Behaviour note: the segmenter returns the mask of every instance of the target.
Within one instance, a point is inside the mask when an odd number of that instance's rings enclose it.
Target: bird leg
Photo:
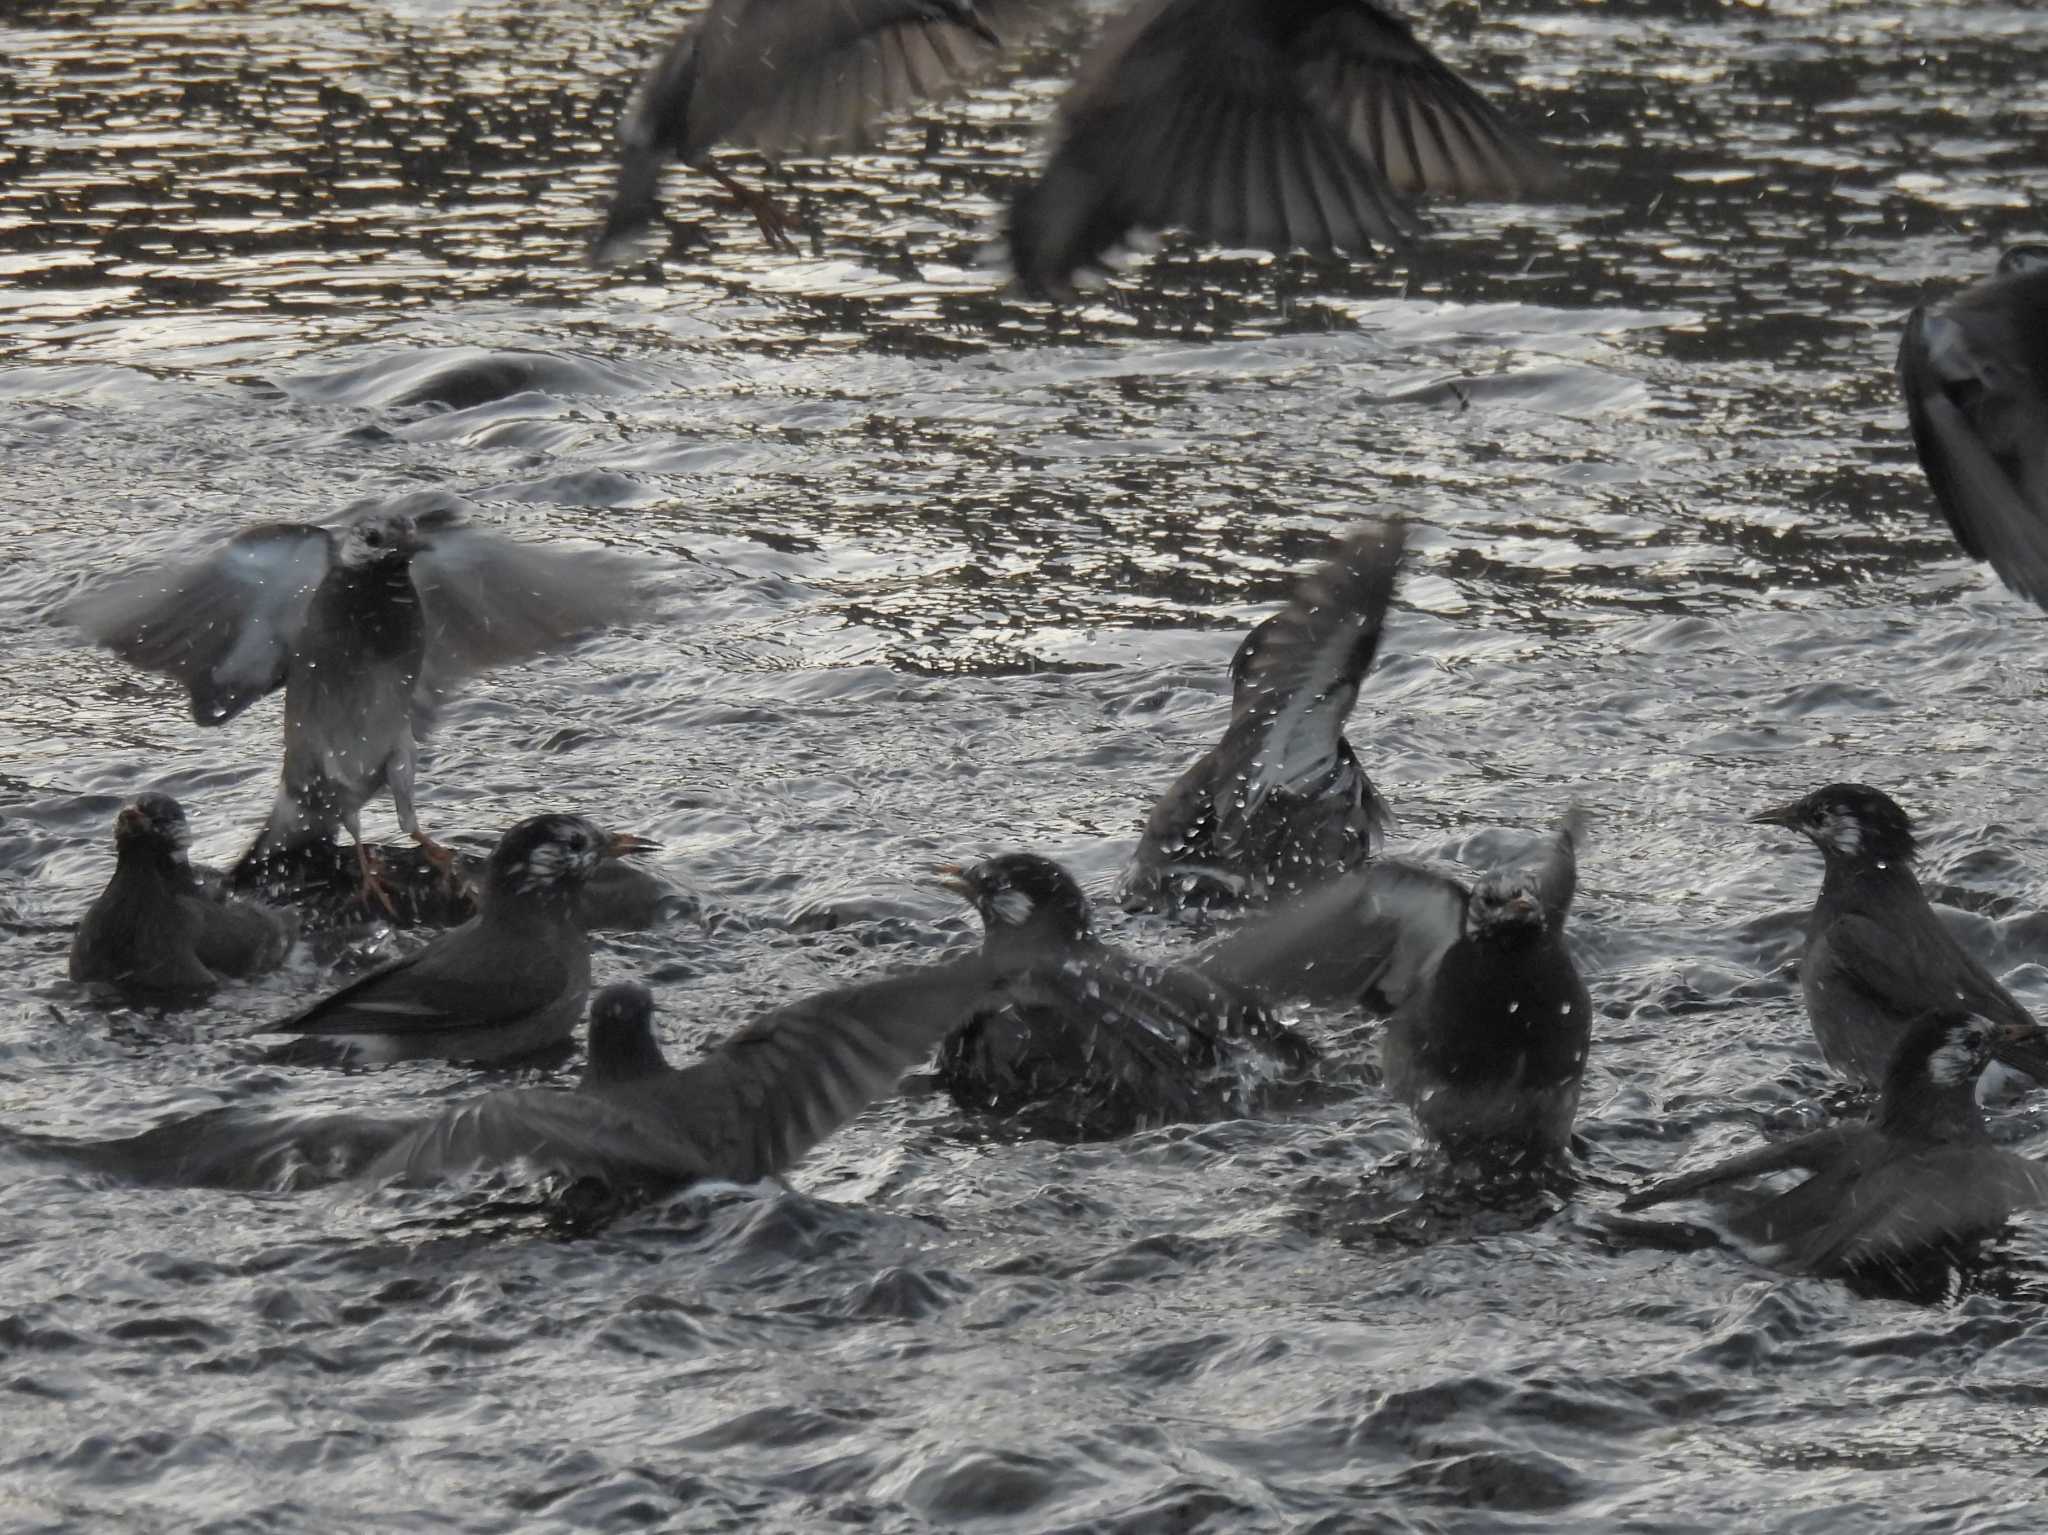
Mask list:
[[[765,240],[771,247],[780,250],[793,251],[798,247],[789,232],[793,226],[791,220],[765,192],[743,185],[715,166],[706,164],[703,170],[719,183],[740,208],[752,214]]]
[[[398,916],[397,906],[388,887],[377,870],[375,858],[367,845],[358,837],[356,844],[361,882],[360,899],[367,910],[375,900],[394,921]]]

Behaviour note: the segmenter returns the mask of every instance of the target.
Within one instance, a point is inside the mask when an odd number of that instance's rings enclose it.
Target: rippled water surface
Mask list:
[[[1926,877],[2022,997],[2048,1004],[2041,624],[1937,531],[1889,378],[1902,315],[2042,230],[2048,31],[2027,4],[1668,0],[1410,6],[1451,60],[1558,144],[1578,174],[1569,202],[1445,210],[1409,257],[1342,267],[1168,244],[1079,311],[1005,297],[978,252],[1093,17],[1062,20],[978,92],[927,108],[863,155],[790,167],[810,247],[777,257],[697,180],[671,181],[678,247],[608,273],[584,265],[626,85],[678,12],[640,0],[256,0],[246,5],[13,0],[0,19],[0,922],[0,1122],[45,1133],[117,1134],[227,1099],[392,1110],[477,1090],[458,1067],[337,1075],[242,1066],[233,1036],[330,982],[313,960],[175,1017],[98,1010],[63,979],[69,925],[105,878],[112,811],[145,785],[186,800],[204,859],[232,858],[269,803],[278,705],[204,732],[165,686],[72,645],[45,613],[88,578],[268,518],[324,518],[356,496],[446,484],[519,534],[591,537],[643,555],[662,595],[659,619],[473,688],[435,736],[421,796],[426,825],[477,840],[539,808],[570,807],[653,837],[706,919],[599,940],[599,977],[648,976],[678,1057],[774,1000],[970,941],[968,923],[920,874],[936,858],[1024,844],[1066,859],[1104,895],[1152,795],[1222,728],[1228,653],[1336,531],[1390,508],[1417,528],[1386,643],[1351,734],[1396,813],[1394,846],[1474,857],[1581,796],[1598,820],[1574,922],[1599,1009],[1577,1193],[1507,1210],[1425,1195],[1408,1118],[1369,1085],[1302,1112],[1079,1149],[992,1140],[915,1093],[872,1110],[779,1188],[683,1197],[580,1237],[462,1199],[135,1191],[0,1155],[0,1526],[159,1529],[2037,1530],[2047,1515],[2048,1236],[2022,1227],[1960,1295],[1917,1307],[1621,1234],[1616,1191],[1828,1093],[1788,970],[1819,862],[1741,818],[1832,778],[1886,785],[1927,825]],[[2038,1098],[2000,1116],[2002,1136],[2048,1151]],[[1170,953],[1189,936],[1118,916],[1119,940]],[[1307,1019],[1358,1065],[1355,1023]]]

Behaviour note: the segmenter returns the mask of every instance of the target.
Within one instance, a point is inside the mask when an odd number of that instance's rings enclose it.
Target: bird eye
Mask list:
[[[366,530],[363,535],[364,542],[372,547],[381,546],[383,539],[381,533],[375,530]]]

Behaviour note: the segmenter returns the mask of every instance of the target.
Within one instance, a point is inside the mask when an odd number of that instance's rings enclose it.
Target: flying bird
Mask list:
[[[1899,379],[1920,464],[1956,540],[1972,558],[1988,561],[2007,587],[2048,609],[2048,246],[2017,246],[2005,252],[1993,277],[1977,283],[1940,308],[1917,307],[1908,318],[1898,358]]]
[[[1810,1021],[1824,1058],[1832,1068],[1863,1086],[1881,1085],[1907,1032],[1921,1018],[1959,1006],[2015,1029],[1993,1043],[1999,1061],[2048,1082],[2048,1052],[2030,1031],[2035,1021],[2029,1011],[1956,941],[1930,904],[1912,869],[1919,849],[1910,818],[1890,796],[1866,785],[1838,782],[1752,817],[1752,823],[1787,828],[1809,839],[1823,855],[1823,882],[1808,924],[1806,946],[1799,963],[1801,988]]]
[[[1067,1140],[1110,1139],[1162,1124],[1240,1117],[1252,1110],[1262,1086],[1309,1072],[1320,1056],[1312,1042],[1278,1022],[1262,1005],[1187,966],[1147,961],[1104,942],[1096,935],[1086,895],[1065,868],[1037,855],[1012,853],[967,866],[943,866],[944,883],[974,906],[984,925],[983,954],[1010,975],[1005,993],[961,1023],[940,1051],[937,1077],[961,1109],[999,1117],[1034,1135]]]
[[[1534,1165],[1558,1159],[1568,1150],[1590,1044],[1592,1003],[1565,941],[1566,918],[1576,888],[1577,850],[1584,837],[1584,815],[1576,807],[1527,854],[1471,883],[1413,863],[1382,859],[1275,909],[1203,956],[1204,973],[1260,996],[1331,1002],[1359,999],[1390,1012],[1381,1052],[1388,1089],[1410,1107],[1425,1134],[1455,1160],[1479,1160],[1495,1166]]]
[[[1317,885],[1365,860],[1385,824],[1386,810],[1343,732],[1375,655],[1407,534],[1401,522],[1391,521],[1350,536],[1331,559],[1303,579],[1287,607],[1252,629],[1232,660],[1233,718],[1221,742],[1190,767],[1155,803],[1118,891],[1131,910],[1252,904]]]
[[[271,1053],[276,1059],[375,1064],[426,1058],[495,1062],[527,1055],[567,1041],[585,1006],[591,979],[589,940],[576,901],[601,862],[654,846],[630,834],[608,834],[581,816],[550,814],[524,820],[506,832],[486,862],[478,914],[418,950],[369,971],[314,1004],[255,1033],[299,1036]]]
[[[388,788],[402,828],[444,865],[452,856],[421,829],[414,803],[417,742],[453,691],[474,674],[559,649],[601,627],[630,620],[638,610],[630,566],[612,554],[521,544],[484,531],[466,521],[467,503],[443,492],[422,492],[353,507],[340,525],[266,524],[247,529],[190,564],[136,571],[69,602],[61,614],[85,635],[138,667],[170,677],[187,690],[194,720],[220,726],[273,690],[285,690],[283,778],[267,825],[233,872],[236,885],[282,883],[297,863],[345,827],[355,844],[366,899],[381,893],[359,821],[362,805]]]
[[[793,248],[790,219],[764,192],[741,184],[711,160],[718,145],[753,148],[772,161],[781,154],[861,147],[873,123],[921,100],[943,94],[981,71],[1005,43],[991,21],[1020,22],[1042,0],[715,0],[666,47],[649,69],[622,119],[618,181],[593,253],[606,261],[659,215],[658,188],[663,167],[675,160],[713,179],[755,220],[771,248]]]
[[[1975,1080],[1998,1050],[2039,1043],[2034,1025],[1985,1019],[1953,1006],[1913,1021],[1886,1071],[1877,1101],[1865,1123],[1832,1126],[1736,1156],[1710,1168],[1651,1185],[1623,1201],[1627,1212],[1703,1193],[1723,1203],[1725,1230],[1763,1262],[1795,1272],[1844,1277],[1870,1273],[1905,1276],[1930,1259],[1951,1262],[2018,1211],[2048,1205],[2048,1168],[1993,1144],[1976,1101]],[[1755,1197],[1727,1186],[1789,1169],[1809,1176],[1784,1192]]]
[[[183,807],[168,794],[142,793],[120,810],[115,821],[116,866],[109,883],[82,917],[70,950],[69,973],[73,981],[109,984],[127,993],[162,1001],[196,1000],[214,991],[224,978],[241,978],[266,973],[281,964],[297,931],[294,920],[251,901],[206,894],[189,863],[190,828]]]
[[[1371,0],[1139,0],[1109,23],[1059,106],[1043,171],[1013,199],[1006,224],[1011,265],[1026,292],[1055,299],[1071,297],[1076,273],[1095,266],[1135,230],[1181,227],[1208,243],[1330,255],[1405,243],[1423,228],[1409,203],[1420,196],[1522,200],[1555,192],[1564,179],[1554,159],[1433,55],[1401,18]]]

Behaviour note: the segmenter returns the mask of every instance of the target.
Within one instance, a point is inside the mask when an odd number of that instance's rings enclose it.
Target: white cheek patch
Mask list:
[[[1863,844],[1862,828],[1853,817],[1839,811],[1832,811],[1825,816],[1820,825],[1817,834],[1820,841],[1843,854],[1852,856],[1860,852]]]
[[[1940,1086],[1951,1087],[1968,1082],[1974,1075],[1982,1056],[1980,1037],[1972,1031],[1959,1030],[1951,1032],[1944,1043],[1929,1057],[1928,1072],[1931,1079]]]
[[[998,919],[1007,925],[1022,925],[1029,921],[1035,909],[1032,899],[1018,890],[1006,889],[995,894],[989,902],[991,910]]]
[[[554,843],[540,843],[529,853],[524,868],[529,881],[539,883],[553,882],[578,861],[576,853],[562,845]]]

